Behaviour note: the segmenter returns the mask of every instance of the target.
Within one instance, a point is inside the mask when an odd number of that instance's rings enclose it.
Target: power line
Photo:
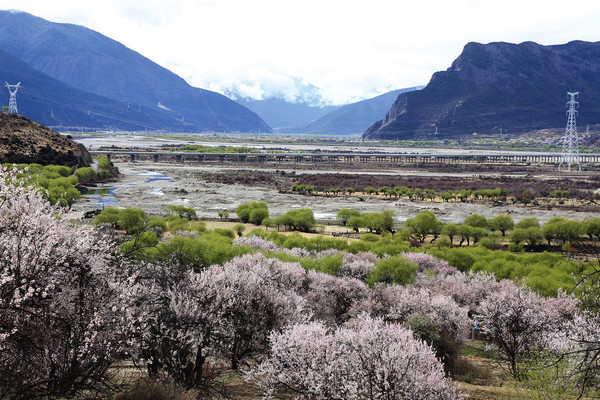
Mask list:
[[[67,100],[54,97],[47,94],[37,92],[37,91],[24,87],[22,87],[22,91],[30,96],[48,103],[82,112],[83,113],[89,116],[95,115],[124,123],[141,127],[148,127],[154,130],[160,130],[165,128],[161,127],[145,122],[119,117],[103,112],[95,110],[90,110],[90,108],[71,102]]]

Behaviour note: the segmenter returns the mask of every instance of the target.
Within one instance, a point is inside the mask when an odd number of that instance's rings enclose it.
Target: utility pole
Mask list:
[[[568,120],[565,134],[563,137],[563,145],[561,161],[559,165],[559,172],[562,165],[566,163],[569,171],[571,171],[571,164],[577,164],[580,172],[581,170],[580,158],[579,154],[576,121],[576,116],[578,112],[575,108],[579,103],[575,99],[578,95],[579,92],[573,92],[575,93],[567,92],[571,99],[566,103],[569,108],[567,112]]]
[[[5,86],[8,90],[10,95],[9,106],[9,113],[13,113],[18,114],[18,110],[17,106],[16,95],[21,83],[21,82],[15,85],[11,85],[6,82],[5,80]]]

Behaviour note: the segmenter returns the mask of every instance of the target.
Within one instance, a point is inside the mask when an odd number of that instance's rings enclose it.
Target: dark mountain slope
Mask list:
[[[0,11],[0,48],[30,65],[31,67],[71,86],[135,106],[141,105],[156,109],[166,108],[173,118],[182,119],[192,125],[189,130],[271,132],[270,128],[257,115],[246,108],[217,93],[192,87],[175,74],[117,42],[82,26],[53,23],[23,12]]]
[[[421,90],[400,95],[384,119],[375,123],[363,134],[363,138],[409,139],[432,139],[437,125],[439,138],[478,133],[497,133],[502,129],[504,133],[520,133],[538,129],[562,127],[566,125],[566,108],[567,92],[579,91],[581,104],[578,124],[600,121],[600,42],[594,43],[575,41],[564,45],[544,46],[529,42],[519,44],[499,43],[482,44],[469,43],[447,71],[435,73],[427,86]]]
[[[138,108],[128,108],[126,104],[74,88],[33,69],[22,61],[10,55],[0,51],[0,82],[3,87],[4,81],[14,84],[22,82],[21,87],[17,93],[18,113],[47,126],[70,128],[82,126],[104,129],[144,130],[146,128],[150,130],[163,129],[167,127],[173,130],[183,130],[187,127],[163,110],[156,110],[145,107]],[[9,95],[7,89],[3,88],[0,98],[0,105],[8,105]]]
[[[290,130],[298,133],[311,134],[329,134],[344,135],[359,134],[363,132],[376,121],[384,116],[396,99],[399,94],[419,89],[422,87],[413,87],[409,88],[396,90],[377,96],[373,98],[350,104],[341,107],[308,124]]]

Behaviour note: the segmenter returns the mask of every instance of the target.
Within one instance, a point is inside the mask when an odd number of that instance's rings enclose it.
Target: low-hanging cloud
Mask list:
[[[172,0],[168,2],[156,0],[53,0],[3,0],[3,7],[20,9],[53,21],[81,24],[117,40],[163,66],[170,68],[196,86],[257,98],[276,96],[294,100],[311,98],[316,90],[321,102],[340,104],[362,99],[393,89],[426,84],[435,71],[447,69],[468,41],[488,42],[493,41],[520,42],[530,40],[545,44],[556,44],[576,40],[598,41],[597,21],[600,16],[600,3],[596,0],[581,0],[573,7],[567,7],[562,0],[505,0],[501,2],[469,0],[426,0],[419,2],[404,2],[393,0],[301,0]]]

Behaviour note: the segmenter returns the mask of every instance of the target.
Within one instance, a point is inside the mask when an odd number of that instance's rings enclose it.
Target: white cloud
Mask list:
[[[433,72],[447,68],[468,41],[500,41],[519,42],[531,40],[546,44],[555,44],[577,39],[595,41],[600,39],[596,21],[600,18],[600,1],[584,0],[569,8],[562,0],[514,0],[492,1],[460,0],[423,0],[419,2],[392,0],[216,0],[212,1],[178,0],[86,0],[3,0],[0,4],[5,9],[17,8],[54,21],[82,24],[119,41],[180,75],[196,86],[221,90],[235,87],[249,95],[259,97],[281,92],[294,98],[297,84],[292,77],[299,77],[319,88],[327,102],[340,103],[360,99],[393,89],[427,83]]]

